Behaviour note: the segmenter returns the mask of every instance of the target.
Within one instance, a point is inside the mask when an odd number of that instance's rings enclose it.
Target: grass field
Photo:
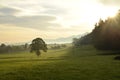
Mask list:
[[[38,57],[33,53],[25,52],[16,53],[6,54],[1,54],[0,57],[0,80],[120,80],[120,61],[114,59],[115,56],[118,55],[110,51],[108,52],[98,51],[93,48],[94,47],[86,46],[82,46],[84,47],[76,48],[67,48],[55,50],[50,50],[46,53],[43,53],[42,51],[42,55]]]

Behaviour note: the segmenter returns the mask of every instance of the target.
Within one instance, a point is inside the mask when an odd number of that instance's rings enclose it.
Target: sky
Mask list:
[[[90,32],[91,32],[94,27],[95,23],[99,21],[99,19],[105,19],[108,17],[112,17],[116,14],[119,9],[120,5],[120,0],[0,0],[0,43],[10,43],[23,42],[30,41],[35,38],[38,37],[40,37],[44,39],[54,39],[62,37],[68,37],[74,35],[84,34]]]

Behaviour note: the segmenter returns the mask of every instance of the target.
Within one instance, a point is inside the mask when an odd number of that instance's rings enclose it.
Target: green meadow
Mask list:
[[[120,80],[120,61],[118,60],[114,60],[114,57],[120,54],[116,53],[118,52],[104,51],[99,51],[95,49],[91,46],[82,46],[78,48],[70,47],[54,50],[48,50],[48,52],[46,53],[42,52],[42,55],[38,57],[35,53],[23,52],[16,53],[2,54],[0,56],[0,80]]]

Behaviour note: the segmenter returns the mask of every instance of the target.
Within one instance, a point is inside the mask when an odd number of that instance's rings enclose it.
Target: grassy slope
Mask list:
[[[120,61],[113,60],[114,56],[117,56],[115,55],[109,55],[109,53],[108,52],[104,52],[96,51],[94,48],[90,47],[82,47],[78,49],[66,48],[67,49],[54,50],[49,50],[48,53],[43,53],[41,57],[37,57],[36,55],[31,53],[27,53],[11,54],[0,55],[0,80],[120,80]],[[98,55],[101,54],[105,54],[108,53],[108,55]]]

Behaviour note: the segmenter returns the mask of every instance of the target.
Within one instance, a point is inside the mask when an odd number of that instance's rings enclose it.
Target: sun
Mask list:
[[[89,6],[91,7],[91,11],[87,12],[88,13],[90,14],[86,14],[87,17],[83,19],[87,20],[87,22],[91,25],[93,25],[99,21],[100,19],[105,20],[110,17],[111,18],[115,17],[119,9],[115,7],[111,6],[112,7],[108,6],[105,6],[101,5],[103,6],[99,5],[100,6],[96,5],[97,6]],[[95,9],[95,7],[96,7],[96,8]]]
[[[115,17],[118,11],[118,9],[114,7],[103,7],[105,8],[100,11],[104,12],[98,15],[101,15],[102,20],[103,19],[107,19],[109,17],[113,18],[114,17]]]

